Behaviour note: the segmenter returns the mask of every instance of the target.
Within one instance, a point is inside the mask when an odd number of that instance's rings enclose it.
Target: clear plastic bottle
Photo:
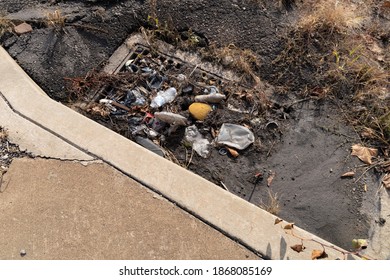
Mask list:
[[[157,94],[157,95],[152,101],[150,105],[153,108],[158,108],[164,105],[165,104],[172,102],[175,98],[177,94],[177,90],[173,87],[171,87],[164,91],[159,91]]]

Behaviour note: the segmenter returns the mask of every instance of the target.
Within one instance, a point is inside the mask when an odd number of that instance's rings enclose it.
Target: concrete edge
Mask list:
[[[275,216],[222,189],[214,184],[167,160],[158,156],[127,139],[100,125],[42,94],[42,90],[34,83],[29,80],[27,75],[8,54],[4,49],[0,47],[0,90],[14,113],[41,127],[82,151],[109,164],[170,200],[179,206],[252,250],[272,259],[311,259],[311,250],[321,250],[323,246],[311,241],[304,241],[306,251],[299,253],[294,252],[289,246],[301,243],[300,239],[286,234],[282,227],[286,222],[274,226]],[[328,246],[341,249],[314,235],[298,227],[294,227],[294,233],[307,240],[314,239]],[[343,258],[342,254],[332,249],[326,249],[330,259]]]

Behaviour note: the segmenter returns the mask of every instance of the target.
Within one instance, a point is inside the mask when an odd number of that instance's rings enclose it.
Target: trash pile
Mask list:
[[[219,110],[228,110],[235,113],[248,114],[247,107],[241,102],[236,102],[234,96],[241,93],[236,91],[238,86],[213,74],[183,62],[178,59],[157,53],[153,53],[145,47],[137,46],[134,52],[128,56],[120,72],[130,74],[126,86],[122,85],[117,86],[113,85],[106,87],[101,93],[92,111],[97,112],[102,112],[112,120],[126,120],[129,132],[126,136],[147,149],[161,156],[167,156],[166,142],[174,135],[176,140],[179,134],[180,144],[192,149],[198,155],[203,158],[208,158],[213,149],[224,155],[229,154],[234,157],[239,156],[239,151],[247,148],[256,140],[253,132],[246,126],[214,118],[213,113]]]

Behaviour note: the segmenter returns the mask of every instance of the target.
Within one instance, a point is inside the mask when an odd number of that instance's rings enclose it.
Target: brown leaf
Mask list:
[[[234,149],[226,146],[226,148],[233,157],[235,158],[239,156],[239,153]]]
[[[284,220],[277,218],[276,217],[274,224],[274,225],[278,224]]]
[[[311,256],[312,260],[318,259],[327,258],[328,256],[326,252],[321,250],[314,250],[313,249],[312,254]]]
[[[351,155],[356,156],[362,161],[367,164],[372,164],[372,157],[376,157],[378,153],[378,150],[373,148],[368,148],[360,145],[360,144],[356,144],[352,146],[352,151]]]
[[[288,230],[289,229],[293,229],[294,225],[294,223],[291,223],[286,225],[285,224],[284,229]]]
[[[341,175],[341,178],[347,178],[354,177],[355,173],[354,171],[349,171],[351,172],[347,172]]]
[[[272,183],[272,182],[274,179],[276,174],[275,172],[270,170],[269,175],[267,179],[267,186],[270,187]]]
[[[388,174],[387,174],[383,177],[382,182],[382,183],[386,189],[390,189],[390,173]]]
[[[303,251],[305,248],[302,244],[297,244],[295,245],[290,247],[291,249],[299,253]]]
[[[382,5],[383,8],[390,8],[390,1],[385,1]]]

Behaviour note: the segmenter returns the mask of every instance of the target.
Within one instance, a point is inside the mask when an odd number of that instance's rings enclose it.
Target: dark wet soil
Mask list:
[[[249,125],[255,134],[256,142],[235,158],[228,155],[221,155],[218,148],[212,149],[211,156],[207,159],[194,155],[189,167],[192,171],[221,186],[221,182],[232,192],[256,205],[269,204],[269,190],[278,195],[280,207],[278,216],[349,250],[352,238],[367,238],[376,208],[374,197],[376,178],[370,171],[358,181],[354,182],[364,170],[358,160],[350,156],[351,145],[359,142],[359,137],[347,124],[340,108],[345,106],[335,99],[323,101],[300,96],[297,92],[284,93],[276,89],[269,98],[270,102],[267,110],[254,117],[227,112],[222,107],[213,114],[210,121],[215,128],[226,121]],[[260,57],[261,65],[256,74],[268,84],[273,86],[274,68],[271,62],[282,50],[284,37],[280,34],[285,26],[294,19],[294,11],[287,13],[285,9],[271,5],[262,6],[255,1],[222,0],[218,1],[159,1],[154,8],[146,1],[16,1],[3,0],[0,4],[0,10],[14,20],[26,21],[33,26],[34,32],[18,36],[7,34],[1,39],[1,43],[31,77],[53,98],[66,103],[68,97],[65,78],[85,76],[91,70],[101,68],[111,55],[133,32],[137,32],[149,15],[156,15],[161,22],[170,20],[178,30],[192,29],[209,41],[221,46],[231,43],[238,47],[251,49]],[[61,30],[46,27],[41,13],[42,9],[50,11],[59,10],[67,17],[65,27]],[[185,159],[185,150],[180,141],[184,131],[181,127],[165,145],[172,150],[179,161]],[[341,179],[339,175],[354,169],[358,175],[353,179]],[[268,188],[266,179],[273,173],[275,177]],[[266,126],[271,121],[278,125]]]

